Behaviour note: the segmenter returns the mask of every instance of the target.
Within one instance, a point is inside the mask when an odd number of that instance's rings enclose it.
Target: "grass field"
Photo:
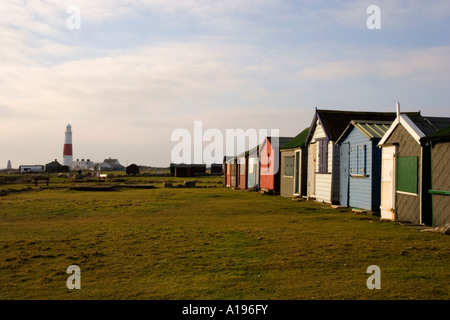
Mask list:
[[[70,181],[52,177],[49,186],[33,186],[29,184],[1,185],[0,214],[0,299],[279,299],[431,299],[448,300],[450,296],[450,238],[446,235],[420,231],[415,227],[379,221],[378,217],[341,208],[334,209],[329,206],[310,201],[296,201],[278,196],[268,196],[255,192],[232,190],[220,186],[221,177],[200,178],[198,186],[214,186],[210,188],[162,188],[162,182],[148,176],[130,182],[154,184],[154,189],[121,188],[116,191],[75,191],[69,189]],[[66,285],[68,265],[78,265],[81,270],[81,290],[69,290]],[[375,264],[381,269],[381,289],[368,290],[366,268]],[[174,180],[168,177],[164,181]]]

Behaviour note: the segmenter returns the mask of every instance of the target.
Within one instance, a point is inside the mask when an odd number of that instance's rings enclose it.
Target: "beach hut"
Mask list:
[[[220,175],[224,174],[223,164],[218,164],[214,163],[210,165],[210,174],[213,175]]]
[[[316,109],[306,140],[308,147],[308,197],[320,202],[331,203],[340,203],[340,147],[335,143],[347,127],[351,120],[390,121],[395,119],[396,113],[368,112],[351,111],[329,110],[324,110]]]
[[[260,189],[265,192],[273,194],[278,194],[280,191],[280,148],[290,140],[293,138],[291,137],[266,137],[261,144],[260,151],[260,169],[259,173],[260,185]]]
[[[379,212],[381,185],[381,151],[377,146],[378,143],[390,127],[392,121],[376,121],[352,120],[344,132],[336,142],[340,147],[340,204],[347,207],[351,207],[359,209],[363,209],[374,212]]]
[[[56,158],[54,161],[46,164],[45,167],[45,172],[50,173],[57,173],[68,172],[70,171],[70,167],[66,166],[63,165],[58,162]]]
[[[423,171],[428,171],[431,178],[431,186],[428,192],[431,196],[431,220],[432,226],[438,227],[450,223],[450,142],[450,126],[428,135],[420,139],[422,145],[429,146],[430,154],[430,166]]]
[[[242,153],[237,156],[237,184],[236,188],[244,190],[247,189],[247,182],[248,162],[248,151]]]
[[[295,137],[285,144],[280,148],[281,156],[281,163],[280,170],[281,168],[280,187],[280,195],[285,197],[302,196],[306,196],[307,192],[307,148],[305,143],[309,128],[306,128]]]
[[[230,182],[228,168],[227,164],[228,162],[228,157],[226,156],[224,156],[223,161],[223,185],[224,187],[228,187],[230,186]]]
[[[125,169],[127,175],[139,175],[140,173],[140,167],[134,163],[126,167],[126,171]]]
[[[237,179],[236,174],[237,170],[237,157],[235,156],[225,156],[224,159],[224,186],[234,188],[238,187],[237,186]]]
[[[248,158],[247,175],[247,187],[248,189],[252,189],[259,190],[259,172],[260,168],[259,163],[259,145],[248,151],[248,155],[247,160]]]
[[[431,176],[429,171],[430,163],[430,145],[420,144],[420,139],[450,125],[450,118],[421,116],[420,113],[408,114],[400,113],[398,104],[397,111],[397,117],[378,144],[382,151],[382,177],[380,215],[382,219],[405,221],[415,224],[432,225],[431,204],[431,196],[428,192],[431,188]]]
[[[182,164],[184,163],[179,164],[171,163],[170,166],[170,172],[172,176],[179,177],[193,177],[206,174],[206,164]]]

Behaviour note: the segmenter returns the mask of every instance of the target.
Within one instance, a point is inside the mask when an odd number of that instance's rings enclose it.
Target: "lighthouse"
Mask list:
[[[73,162],[72,142],[72,135],[71,126],[69,123],[66,128],[65,136],[65,140],[63,152],[63,165],[71,167]]]

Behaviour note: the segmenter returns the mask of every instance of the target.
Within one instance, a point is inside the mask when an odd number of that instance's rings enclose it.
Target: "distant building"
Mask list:
[[[179,177],[194,177],[197,175],[206,174],[206,164],[177,164],[171,163],[170,166],[170,172],[172,176]]]
[[[121,165],[118,160],[119,159],[111,159],[111,156],[109,159],[105,159],[104,162],[110,166],[111,166],[112,170],[115,171],[121,171],[125,170],[125,166]]]
[[[126,174],[129,175],[139,175],[140,173],[140,168],[139,166],[135,164],[132,164],[126,167]]]
[[[223,174],[223,164],[211,164],[211,174],[214,175],[219,175]]]
[[[9,170],[13,169],[12,168],[11,162],[12,161],[8,160],[6,169]]]
[[[22,173],[40,173],[44,171],[44,165],[20,165],[19,168],[19,172]]]
[[[77,159],[76,161],[73,161],[72,165],[72,169],[77,170],[87,170],[91,169],[94,165],[94,162],[90,161],[90,159],[80,159],[82,160]]]
[[[92,167],[91,166],[91,170],[98,171],[111,171],[113,170],[112,166],[107,163],[103,162],[101,163],[94,163]]]
[[[45,165],[45,172],[50,173],[70,172],[70,168],[67,166],[60,164],[55,158],[55,160]]]

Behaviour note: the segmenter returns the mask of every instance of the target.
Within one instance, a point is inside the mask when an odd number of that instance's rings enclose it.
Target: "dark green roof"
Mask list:
[[[280,149],[285,149],[300,148],[304,146],[306,141],[307,136],[309,131],[309,128],[305,128],[305,129],[292,139],[281,147]]]
[[[422,138],[421,140],[431,140],[435,141],[440,140],[444,141],[445,140],[450,140],[450,126],[448,126],[438,131],[432,133]]]

